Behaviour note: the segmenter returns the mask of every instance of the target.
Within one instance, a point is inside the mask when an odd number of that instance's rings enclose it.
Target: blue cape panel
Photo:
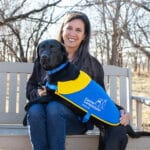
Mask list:
[[[84,83],[84,88],[83,88],[75,89],[74,93],[72,90],[71,91],[71,94],[69,91],[68,93],[64,90],[66,92],[63,92],[64,86],[62,85],[65,85],[66,87],[65,82],[64,82],[60,84],[58,82],[58,88],[56,92],[56,94],[60,96],[66,100],[82,110],[87,113],[84,118],[83,121],[84,122],[88,121],[89,117],[92,116],[105,123],[110,125],[115,126],[119,125],[120,113],[120,112],[116,106],[113,101],[99,84],[98,84],[93,80],[88,80],[87,83]],[[81,72],[82,75],[85,73]],[[72,88],[69,89],[74,89],[75,87]],[[70,82],[74,82],[76,81],[72,81]],[[74,84],[70,85],[71,86],[74,86],[72,85]],[[84,75],[87,76],[87,74]],[[77,87],[78,88],[78,86],[75,86]],[[67,91],[69,88],[69,86],[68,88]],[[82,82],[81,83],[82,85]]]

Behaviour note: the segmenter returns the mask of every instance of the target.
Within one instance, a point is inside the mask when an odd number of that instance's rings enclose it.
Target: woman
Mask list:
[[[30,132],[32,145],[34,150],[65,150],[65,139],[67,134],[84,134],[88,129],[93,129],[94,123],[93,121],[89,121],[88,123],[84,123],[80,120],[78,115],[76,114],[70,109],[64,105],[54,100],[44,105],[40,104],[35,104],[30,107],[28,111],[28,122],[30,126]],[[70,62],[76,65],[80,69],[86,72],[95,80],[105,89],[104,84],[104,74],[103,69],[100,63],[93,57],[89,53],[89,48],[90,34],[91,32],[90,27],[90,23],[88,17],[83,13],[74,11],[67,14],[61,27],[59,35],[58,40],[64,44],[68,53],[68,58]],[[122,114],[120,121],[121,125],[117,127],[112,127],[101,124],[96,124],[99,128],[105,130],[105,135],[103,138],[104,142],[99,144],[99,149],[108,150],[112,149],[119,150],[124,150],[126,146],[127,142],[126,129],[125,131],[124,125],[127,125],[129,120],[128,114]],[[38,96],[42,96],[46,95],[46,90],[43,86],[43,89],[38,89],[38,82],[44,78],[46,73],[42,72],[39,66],[39,70],[34,70],[32,75],[28,82],[27,87],[27,98],[31,101]],[[41,74],[41,79],[37,78],[37,74]]]

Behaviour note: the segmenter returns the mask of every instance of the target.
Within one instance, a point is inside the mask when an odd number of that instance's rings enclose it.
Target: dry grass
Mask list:
[[[133,95],[139,96],[148,97],[150,98],[150,73],[143,73],[145,72],[141,73],[139,76],[137,73],[132,73],[132,91]]]
[[[134,72],[133,74],[132,72],[132,95],[136,96],[140,96],[148,98],[150,98],[150,73],[148,73],[142,72],[139,76],[138,74]],[[143,110],[142,114],[143,114],[142,119],[143,129],[145,130],[149,130],[150,132],[150,106],[147,106],[143,105]]]

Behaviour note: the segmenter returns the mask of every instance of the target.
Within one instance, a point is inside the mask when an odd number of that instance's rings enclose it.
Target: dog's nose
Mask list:
[[[44,54],[40,56],[42,57],[40,58],[44,59],[48,59],[48,55]]]

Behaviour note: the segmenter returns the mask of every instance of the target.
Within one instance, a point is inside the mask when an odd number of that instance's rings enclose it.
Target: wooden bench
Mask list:
[[[33,68],[33,64],[29,63],[15,63],[1,62],[0,65],[0,150],[31,150],[31,145],[29,139],[27,127],[23,127],[22,122],[25,114],[24,107],[27,101],[25,95],[26,83],[31,73]],[[131,92],[131,74],[130,69],[126,68],[121,68],[119,67],[106,65],[104,66],[105,76],[105,84],[109,94],[116,102],[125,107],[127,111],[129,111],[132,116],[133,110],[132,106],[133,98]],[[67,136],[66,145],[66,150],[97,150],[98,140],[98,136],[93,133],[95,132],[89,132],[85,135],[79,135]],[[150,143],[148,138],[143,138],[139,139],[130,139],[127,150],[136,149],[140,146],[141,147],[141,141],[143,145],[141,150],[146,150],[150,149]],[[136,121],[131,120],[131,124],[137,129],[141,129],[141,112],[142,104],[145,99],[140,100],[140,98],[134,97],[138,109],[134,119]],[[135,121],[138,124],[134,124]]]

